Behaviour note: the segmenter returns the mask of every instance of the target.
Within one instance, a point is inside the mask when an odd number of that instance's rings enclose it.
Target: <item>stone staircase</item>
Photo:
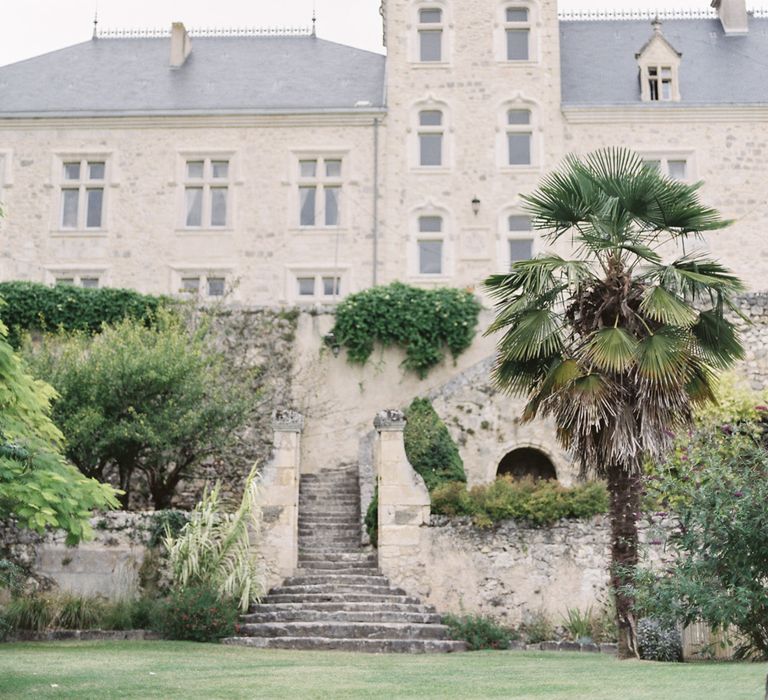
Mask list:
[[[309,649],[414,653],[464,651],[465,643],[448,639],[448,630],[433,607],[424,605],[418,599],[393,586],[378,569],[375,555],[364,550],[360,543],[360,503],[357,467],[344,467],[301,476],[299,502],[299,567],[294,575],[274,589],[241,620],[238,637],[228,638],[223,642],[266,648]]]

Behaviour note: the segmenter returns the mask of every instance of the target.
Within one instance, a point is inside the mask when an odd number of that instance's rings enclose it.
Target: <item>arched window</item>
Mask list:
[[[540,155],[539,131],[537,127],[537,109],[535,105],[521,97],[502,105],[499,114],[497,161],[500,167],[517,169],[539,167]]]
[[[497,476],[509,475],[516,479],[530,477],[537,480],[544,479],[557,480],[557,474],[552,461],[540,450],[530,447],[521,447],[513,450],[503,457],[497,469]]]

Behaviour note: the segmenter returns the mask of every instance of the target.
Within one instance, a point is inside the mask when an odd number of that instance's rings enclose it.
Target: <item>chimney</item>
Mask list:
[[[726,36],[740,36],[748,33],[748,25],[746,5],[746,0],[712,0],[711,6],[717,10],[721,22]]]
[[[182,22],[173,22],[171,29],[171,41],[170,64],[170,68],[180,68],[185,62],[191,51],[191,40]]]

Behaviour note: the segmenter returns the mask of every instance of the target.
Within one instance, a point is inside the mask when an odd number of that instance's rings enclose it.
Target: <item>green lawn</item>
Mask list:
[[[575,700],[740,700],[763,698],[766,664],[663,664],[647,662],[619,662],[608,656],[593,654],[517,652],[482,652],[448,655],[368,655],[339,652],[290,652],[174,642],[60,642],[0,645],[0,697],[25,698],[55,697],[60,698],[289,698],[296,700],[314,698],[543,698]]]

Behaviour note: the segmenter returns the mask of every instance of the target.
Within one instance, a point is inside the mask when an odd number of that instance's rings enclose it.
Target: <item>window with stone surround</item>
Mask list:
[[[108,162],[106,158],[63,158],[60,163],[60,185],[59,228],[63,231],[75,231],[102,230],[105,226],[105,196],[108,174]]]
[[[438,109],[428,109],[419,111],[418,117],[419,121],[418,139],[419,143],[419,165],[423,167],[438,167],[444,165],[443,150],[444,137],[443,112]]]
[[[51,266],[46,269],[46,280],[48,284],[57,285],[67,285],[76,286],[84,288],[99,288],[107,285],[107,269],[102,267],[100,268],[89,268],[69,266]]]
[[[528,6],[512,5],[504,8],[504,25],[506,52],[506,60],[511,61],[530,61],[531,10]]]
[[[683,182],[693,182],[695,178],[694,175],[694,160],[692,152],[655,152],[653,153],[642,153],[642,158],[645,163],[657,169],[663,174],[673,179]]]
[[[504,268],[508,270],[513,263],[522,260],[532,259],[534,252],[535,235],[532,229],[530,216],[519,213],[511,213],[505,216],[505,224],[503,260]]]
[[[222,298],[232,291],[232,273],[231,268],[208,268],[204,269],[190,266],[173,269],[172,284],[172,292],[183,296],[198,297],[211,299]]]
[[[325,266],[298,265],[289,267],[287,274],[287,301],[298,303],[334,303],[340,300],[349,293],[349,267],[329,265]]]
[[[442,216],[431,214],[418,216],[417,223],[417,232],[415,241],[416,247],[416,274],[420,276],[442,276],[446,275],[444,220]]]
[[[445,61],[444,33],[444,12],[442,8],[437,6],[421,6],[416,8],[417,60],[422,63],[439,63]]]
[[[300,157],[297,164],[298,172],[297,182],[298,192],[298,225],[303,228],[334,228],[342,226],[342,199],[344,164],[343,157],[335,155]]]
[[[190,157],[185,160],[184,169],[184,228],[192,229],[227,228],[230,223],[230,162],[229,158],[211,157]]]

